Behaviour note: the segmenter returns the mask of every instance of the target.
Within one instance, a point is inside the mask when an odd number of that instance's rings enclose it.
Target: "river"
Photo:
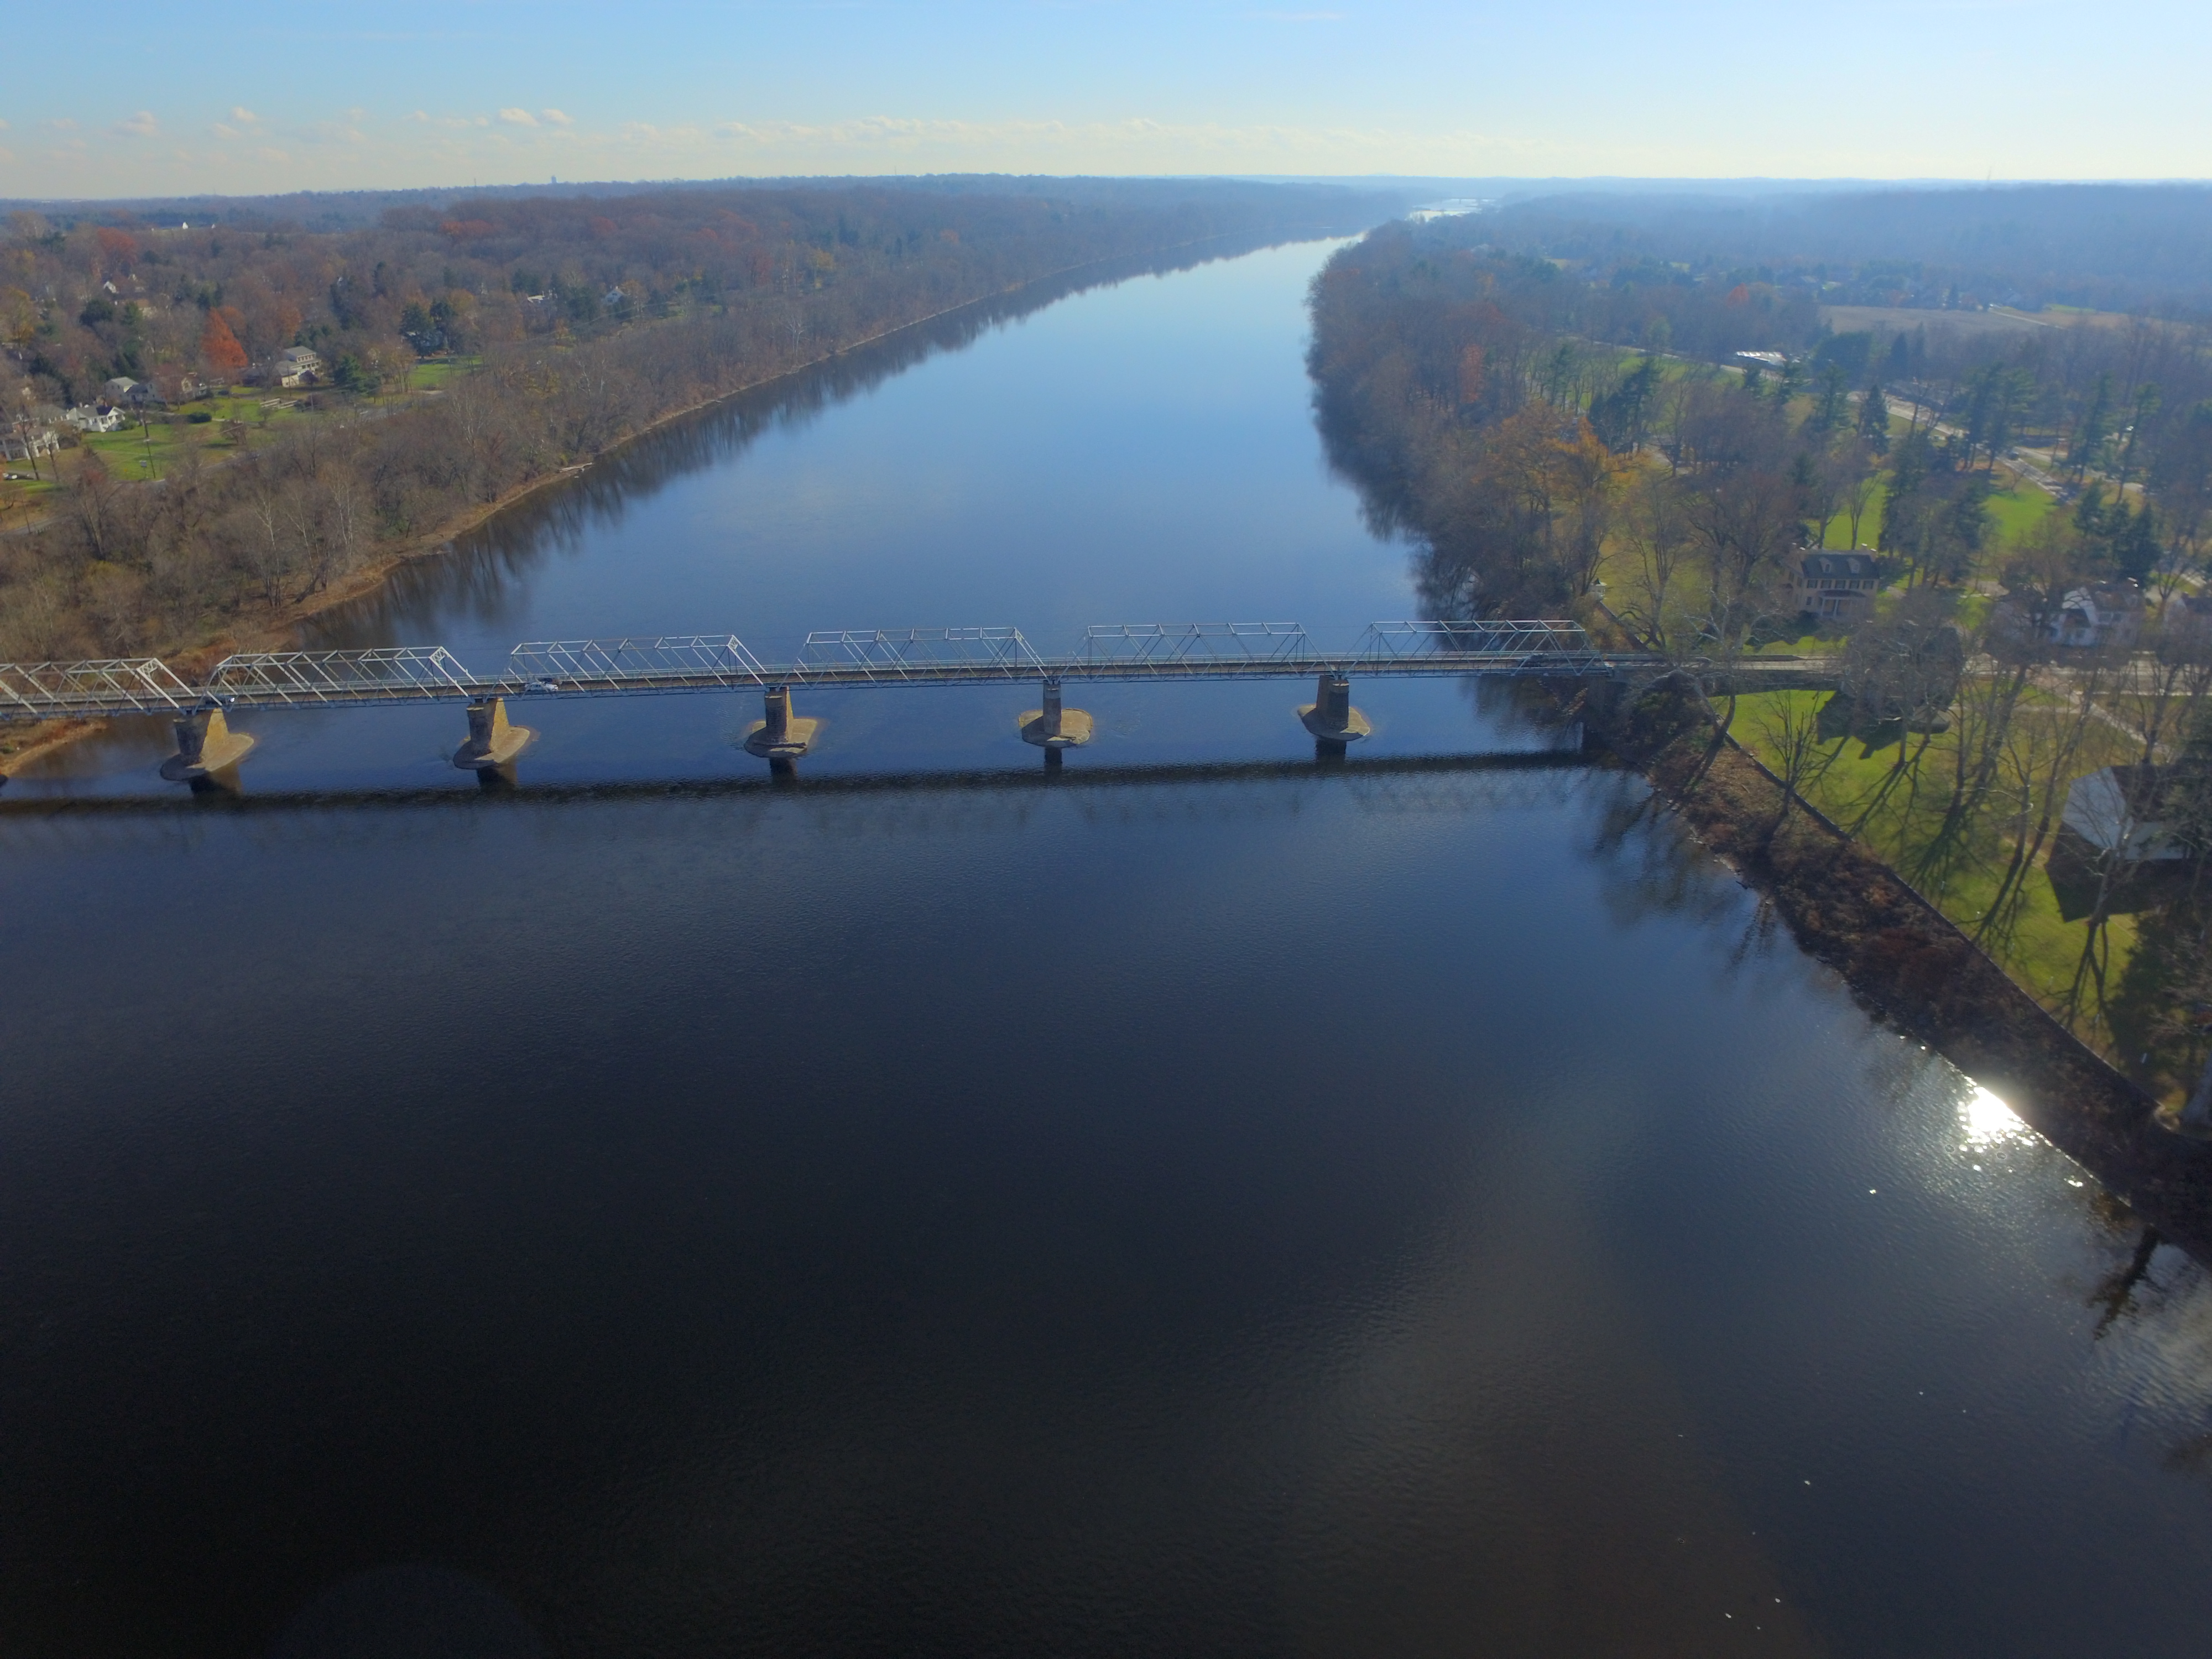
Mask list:
[[[21,1655],[381,1653],[431,1630],[457,1654],[2199,1654],[2212,1531],[2212,1291],[1973,1080],[1875,1023],[1624,774],[1589,764],[1534,709],[1444,681],[1354,685],[1376,734],[1346,765],[1317,767],[1285,684],[1084,685],[1099,737],[1052,777],[1014,735],[1021,695],[993,688],[822,693],[820,745],[782,785],[738,749],[754,697],[535,701],[515,787],[485,791],[447,761],[463,732],[453,708],[258,715],[240,797],[185,797],[154,780],[163,733],[138,726],[52,757],[0,805],[0,1631]],[[1413,610],[1407,549],[1374,537],[1322,459],[1301,362],[1316,243],[1133,277],[867,352],[676,426],[525,505],[319,629],[327,642],[439,643],[487,670],[523,638],[732,631],[775,660],[815,629],[1012,623],[1050,652],[1095,622],[1296,620],[1324,646]]]

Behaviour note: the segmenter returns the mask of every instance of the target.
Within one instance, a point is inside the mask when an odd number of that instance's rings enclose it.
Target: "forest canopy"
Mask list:
[[[1,392],[9,412],[83,403],[118,377],[151,386],[133,433],[46,459],[27,523],[0,538],[0,656],[20,661],[184,652],[276,627],[354,573],[439,538],[523,487],[588,460],[657,421],[921,320],[1049,278],[1133,258],[1194,258],[1277,239],[1361,229],[1394,204],[1350,190],[1173,182],[1066,190],[836,186],[470,197],[385,206],[374,225],[336,232],[17,213],[0,245]],[[319,368],[314,387],[279,397],[209,399],[208,385],[251,380],[274,392],[276,355],[307,351]],[[445,371],[438,386],[408,387],[426,365]],[[151,477],[160,422],[173,447]]]

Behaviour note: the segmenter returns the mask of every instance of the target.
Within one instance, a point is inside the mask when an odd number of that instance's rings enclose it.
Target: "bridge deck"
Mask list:
[[[503,672],[486,678],[437,647],[241,654],[224,659],[200,685],[188,684],[158,658],[0,665],[0,720],[239,710],[687,693],[781,687],[829,690],[872,686],[1111,682],[1479,676],[1530,678],[1607,677],[1665,668],[1663,657],[1595,649],[1575,623],[1558,622],[1377,623],[1348,652],[1317,652],[1296,624],[1119,624],[1091,629],[1076,653],[1042,656],[1013,628],[842,631],[811,635],[797,662],[763,664],[734,635],[529,642],[514,647]],[[1778,685],[1798,665],[1773,662]]]

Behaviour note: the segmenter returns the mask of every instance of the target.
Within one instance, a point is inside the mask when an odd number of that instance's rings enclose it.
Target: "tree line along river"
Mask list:
[[[1588,764],[1534,709],[1452,683],[1399,682],[1361,696],[1376,735],[1343,767],[1316,767],[1285,685],[1085,686],[1099,736],[1048,784],[1001,688],[840,694],[793,787],[738,749],[757,698],[637,699],[547,706],[514,789],[489,793],[452,769],[453,708],[261,716],[239,802],[162,797],[163,732],[128,727],[15,780],[0,811],[6,951],[0,1038],[0,1626],[21,1653],[330,1653],[366,1632],[434,1629],[479,1652],[2195,1654],[2212,1521],[2212,1307],[2203,1279],[1967,1077],[1871,1022],[1625,774]],[[1097,622],[1270,618],[1332,641],[1413,610],[1406,548],[1374,538],[1321,457],[1301,362],[1314,243],[1157,273],[878,349],[653,436],[322,623],[322,643],[439,643],[484,666],[522,638],[728,632],[779,658],[816,628],[1010,623],[1054,650]]]

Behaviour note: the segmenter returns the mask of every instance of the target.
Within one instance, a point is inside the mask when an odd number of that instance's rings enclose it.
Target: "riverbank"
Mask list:
[[[300,630],[315,617],[372,596],[408,563],[446,555],[463,538],[550,485],[574,478],[630,445],[747,395],[756,394],[899,337],[1028,295],[1043,294],[1037,305],[1060,297],[1054,287],[1079,289],[1125,270],[1149,270],[1177,259],[1200,264],[1216,255],[1342,234],[1339,230],[1310,226],[1254,234],[1233,232],[1174,241],[1055,268],[863,335],[832,339],[814,355],[662,411],[571,464],[527,478],[422,532],[380,548],[373,557],[313,592],[261,614],[248,625],[235,617],[222,630],[190,645],[171,645],[155,653],[187,682],[198,682],[227,655],[301,648]],[[14,728],[0,726],[0,784],[22,768],[103,728],[101,720],[75,720]]]
[[[2212,1149],[2172,1135],[2153,1121],[2158,1103],[2064,1029],[1984,952],[1869,850],[1798,804],[1786,805],[1784,787],[1751,756],[1729,743],[1711,752],[1711,728],[1688,693],[1656,687],[1601,730],[1606,743],[1621,760],[1639,769],[1702,842],[1765,897],[1806,952],[1832,967],[1872,1014],[1943,1054],[2169,1237],[2203,1261],[2212,1255]]]

